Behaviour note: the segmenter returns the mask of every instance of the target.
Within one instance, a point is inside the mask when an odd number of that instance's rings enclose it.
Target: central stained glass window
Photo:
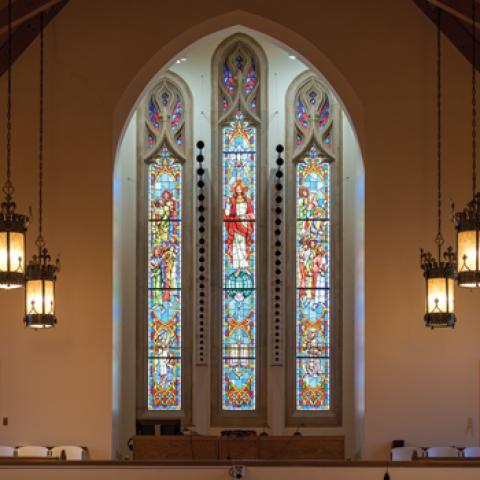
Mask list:
[[[247,121],[242,113],[238,111],[233,122],[222,128],[223,143],[223,308],[222,343],[223,347],[222,364],[222,410],[254,410],[256,406],[256,295],[255,281],[256,261],[255,255],[256,173],[256,128]]]
[[[318,149],[313,145],[304,159],[297,167],[296,235],[297,251],[296,276],[296,410],[311,411],[330,410],[330,314],[329,310],[330,296],[329,266],[330,244],[330,164],[321,157]]]
[[[182,410],[181,390],[182,366],[181,323],[181,251],[182,225],[181,220],[182,166],[176,161],[167,147],[163,146],[149,167],[149,189],[148,194],[149,208],[148,231],[149,270],[148,279],[149,296],[148,303],[148,410]]]

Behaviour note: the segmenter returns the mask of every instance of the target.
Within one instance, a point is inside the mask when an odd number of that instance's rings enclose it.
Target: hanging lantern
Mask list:
[[[480,288],[480,193],[477,192],[474,198],[466,207],[462,212],[457,212],[454,216],[455,227],[457,232],[457,282],[460,287],[473,288]]]
[[[426,326],[431,328],[454,327],[456,320],[454,312],[454,306],[455,254],[450,246],[444,253],[444,261],[437,261],[431,253],[421,250],[421,267],[424,271],[425,283],[425,290],[426,302],[424,320]]]
[[[33,256],[27,267],[26,274],[25,305],[25,315],[24,322],[26,327],[34,329],[45,329],[54,327],[57,322],[55,311],[55,289],[56,275],[60,269],[58,258],[55,264],[51,263],[51,258],[45,245],[43,234],[43,136],[44,72],[44,23],[43,12],[40,16],[40,97],[39,164],[39,189],[38,193],[39,229],[36,244],[39,253]]]
[[[441,10],[437,6],[437,235],[435,240],[439,257],[435,258],[432,254],[421,249],[420,261],[425,280],[425,312],[424,319],[426,327],[437,328],[454,327],[456,320],[454,310],[455,255],[451,246],[444,251],[442,260],[442,248],[444,241],[442,234],[442,179],[441,118]]]
[[[472,199],[462,211],[454,214],[454,222],[457,234],[457,282],[460,287],[473,288],[480,288],[480,246],[479,242],[480,228],[480,194],[477,190],[476,113],[476,54],[475,19],[476,1],[472,0],[471,38],[472,42],[472,57],[471,61],[472,65],[471,75],[472,87]],[[454,207],[452,203],[452,211]]]
[[[25,282],[25,262],[26,234],[28,223],[28,216],[15,213],[16,205],[13,199],[14,188],[11,179],[11,132],[12,94],[12,0],[8,1],[8,30],[7,47],[8,65],[7,88],[8,92],[7,103],[7,114],[6,165],[7,169],[6,174],[6,182],[3,189],[5,196],[5,200],[1,203],[0,218],[0,288],[7,289],[22,287]]]
[[[55,314],[55,288],[56,274],[59,270],[59,261],[57,260],[55,264],[51,264],[51,258],[46,248],[40,248],[38,255],[34,255],[27,267],[26,276],[26,287],[25,291],[26,313],[24,321],[27,327],[35,329],[42,329],[54,327],[57,322]]]
[[[26,234],[28,222],[28,218],[23,215],[15,213],[15,203],[12,202],[11,198],[8,194],[6,200],[1,204],[0,219],[0,288],[6,289],[22,287],[25,281],[25,260],[26,254],[25,250],[26,242]]]

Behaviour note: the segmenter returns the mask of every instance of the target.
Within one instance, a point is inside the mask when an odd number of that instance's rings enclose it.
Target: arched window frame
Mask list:
[[[137,359],[137,420],[180,419],[185,427],[190,425],[192,416],[192,326],[193,297],[187,293],[193,291],[193,214],[192,210],[193,198],[193,181],[192,96],[188,85],[177,75],[172,72],[166,72],[146,96],[139,106],[137,112],[137,223]],[[182,164],[182,193],[181,226],[182,230],[181,251],[181,289],[183,293],[181,299],[181,410],[148,410],[148,282],[148,217],[149,165],[165,144],[177,163]],[[183,100],[183,117],[177,128],[173,130],[170,126],[171,112],[159,112],[161,117],[166,114],[166,118],[160,118],[158,130],[152,128],[149,118],[149,103],[152,98],[156,98],[159,105],[161,94],[166,91],[174,95],[180,94]],[[178,134],[182,135],[182,145],[177,142]]]
[[[212,173],[211,258],[212,283],[210,312],[212,320],[211,337],[212,341],[211,358],[212,390],[211,405],[211,426],[266,426],[266,352],[268,298],[267,271],[267,195],[268,189],[267,144],[268,67],[266,56],[261,47],[249,36],[242,34],[235,34],[222,42],[215,51],[212,60]],[[256,153],[256,237],[255,241],[256,259],[256,409],[248,411],[228,411],[222,409],[222,332],[223,314],[222,310],[223,294],[222,264],[223,260],[222,220],[223,216],[222,160],[222,128],[231,121],[239,106],[247,119],[256,127],[257,148]],[[239,45],[250,53],[256,62],[258,79],[257,112],[252,112],[246,104],[240,88],[227,111],[223,112],[222,95],[225,91],[221,84],[224,61]]]
[[[287,193],[286,224],[295,227],[286,229],[287,256],[286,271],[286,383],[287,390],[286,413],[286,425],[307,427],[326,426],[339,426],[342,422],[342,285],[342,242],[341,238],[342,212],[341,178],[342,162],[341,118],[339,105],[327,86],[312,71],[305,71],[292,81],[286,96],[286,159]],[[330,410],[297,410],[296,405],[297,382],[296,371],[296,340],[297,250],[296,228],[297,212],[297,166],[306,156],[309,149],[314,144],[319,149],[320,153],[330,165],[330,319]],[[330,116],[323,128],[319,127],[318,118],[314,121],[314,108],[307,112],[310,119],[308,128],[301,128],[296,117],[296,104],[298,97],[304,95],[312,87],[323,95],[323,99],[327,99],[330,106]],[[325,143],[325,134],[330,132],[330,143]]]

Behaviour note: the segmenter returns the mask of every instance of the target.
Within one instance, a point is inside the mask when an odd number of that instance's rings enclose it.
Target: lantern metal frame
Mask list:
[[[454,327],[456,322],[456,317],[454,312],[449,310],[453,309],[454,305],[450,305],[450,292],[450,288],[449,284],[452,280],[451,288],[454,289],[455,273],[455,252],[449,246],[443,254],[443,261],[436,259],[431,253],[421,250],[420,261],[421,259],[421,267],[424,272],[425,284],[426,312],[424,316],[425,326],[432,328],[443,328]],[[446,311],[441,311],[438,306],[439,300],[435,301],[437,310],[429,311],[429,279],[443,279],[445,282],[445,295]]]
[[[7,194],[6,200],[1,204],[0,215],[0,233],[6,233],[6,253],[7,271],[0,271],[0,288],[6,288],[6,289],[23,287],[25,283],[26,242],[26,235],[28,223],[28,216],[15,213],[16,205],[12,200],[10,195]],[[12,262],[11,247],[11,233],[17,233],[23,235],[23,256],[19,260],[17,268],[12,269],[11,260]]]
[[[480,243],[480,192],[476,192],[472,201],[469,202],[463,211],[454,214],[454,222],[457,235],[457,252],[460,252],[459,243],[459,238],[463,232],[472,232],[475,237],[475,269],[471,269],[467,264],[467,256],[465,255],[457,259],[457,282],[459,287],[468,288],[480,288],[480,257],[479,253]]]
[[[25,326],[34,329],[42,329],[51,328],[55,326],[57,322],[55,311],[55,289],[56,275],[60,269],[58,258],[55,263],[51,263],[51,257],[45,247],[39,249],[38,255],[34,255],[27,266],[26,277],[27,286],[25,290],[25,298],[26,314],[24,318]],[[29,294],[28,283],[31,281],[42,281],[42,305],[41,307],[42,313],[29,313],[28,306]],[[46,309],[45,300],[46,295],[45,288],[45,282],[52,281],[53,314],[45,313]],[[34,308],[33,303],[31,308]]]

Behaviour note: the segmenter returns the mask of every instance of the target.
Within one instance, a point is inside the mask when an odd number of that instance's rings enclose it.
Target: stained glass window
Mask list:
[[[182,212],[182,189],[183,175],[182,164],[185,160],[185,98],[177,83],[166,74],[151,92],[146,101],[144,119],[145,130],[141,134],[145,139],[146,191],[147,226],[145,239],[147,248],[146,271],[148,292],[146,292],[146,385],[144,385],[146,396],[146,410],[153,412],[183,411],[187,402],[184,397],[185,359],[184,343],[182,333],[184,320],[182,316],[184,300],[182,293],[182,235],[183,231]]]
[[[148,231],[148,292],[148,410],[178,410],[182,408],[181,388],[182,352],[181,329],[182,324],[181,313],[181,248],[182,231],[181,210],[182,194],[181,190],[182,180],[182,167],[176,161],[167,147],[163,146],[158,155],[149,166],[149,183],[148,196],[149,208]]]
[[[323,159],[317,147],[312,146],[303,161],[297,165],[296,195],[296,341],[296,410],[330,410],[330,231],[330,164]]]
[[[223,128],[223,244],[223,318],[222,409],[227,410],[255,410],[256,370],[256,316],[255,311],[256,299],[255,278],[256,260],[255,256],[256,144],[256,128],[250,125],[239,111],[234,121]]]
[[[217,95],[219,103],[218,125],[221,136],[220,151],[222,196],[221,200],[223,226],[221,239],[222,257],[221,279],[223,288],[220,344],[221,348],[221,410],[228,412],[246,412],[258,410],[259,402],[257,395],[259,362],[257,347],[259,325],[257,321],[257,287],[256,283],[257,261],[257,201],[256,196],[258,141],[260,82],[259,62],[249,45],[241,39],[236,39],[225,51],[224,56],[218,59],[218,84]],[[255,124],[251,118],[258,119]]]

